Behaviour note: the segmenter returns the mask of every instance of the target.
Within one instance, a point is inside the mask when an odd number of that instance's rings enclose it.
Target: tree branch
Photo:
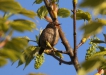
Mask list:
[[[76,46],[77,48],[76,44],[77,40],[76,42],[77,38],[76,40],[76,4],[77,4],[76,0],[73,0],[73,31],[74,43],[74,56],[73,63],[76,70],[77,72],[79,69],[79,65],[77,55],[77,49]]]
[[[44,0],[45,5],[49,13],[49,14],[53,21],[54,23],[56,20],[56,18],[54,18],[51,12],[51,6],[50,8],[48,0]]]
[[[72,65],[73,63],[70,61],[68,62],[60,58],[59,58],[53,54],[50,54],[50,55],[60,62],[68,65]]]
[[[76,71],[78,71],[79,68],[79,66],[78,66],[79,64],[78,63],[77,57],[74,56],[74,54],[76,54],[77,51],[76,51],[76,40],[74,40],[75,43],[74,43],[75,44],[74,47],[75,49],[74,49],[75,51],[74,51],[75,53],[73,53],[73,49],[70,47],[70,44],[68,42],[59,24],[59,34],[63,44],[65,46],[67,52],[70,52],[68,54],[72,62],[70,62],[74,64]],[[51,13],[51,10],[50,10],[49,4],[47,0],[44,0],[45,5],[50,15],[50,16],[52,18],[53,22],[55,22],[57,25],[58,22],[57,19],[56,20],[53,17],[52,13]],[[75,3],[73,3],[74,11],[73,10],[74,14],[77,12],[75,11],[76,10],[75,8],[76,8],[76,4]],[[74,33],[74,36],[76,38],[76,32]],[[76,25],[76,22],[73,24]],[[56,59],[60,60],[59,59],[55,57]],[[76,17],[76,15],[74,17]],[[76,28],[75,28],[76,29]],[[76,30],[75,30],[76,31]]]

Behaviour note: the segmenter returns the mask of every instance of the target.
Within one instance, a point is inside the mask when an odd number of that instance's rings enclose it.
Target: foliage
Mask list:
[[[64,18],[71,16],[70,15],[70,10],[69,10],[65,8],[59,8],[58,11],[58,16]]]
[[[29,20],[23,19],[19,19],[11,20],[9,19],[10,17],[15,15],[16,14],[20,14],[26,16],[30,18],[34,18],[36,15],[36,13],[30,10],[28,10],[22,7],[19,3],[14,0],[0,0],[0,11],[3,11],[4,13],[5,14],[0,17],[0,39],[1,37],[0,42],[0,67],[4,66],[6,63],[7,65],[8,59],[12,61],[13,62],[17,62],[15,61],[20,60],[22,63],[25,62],[24,55],[23,57],[22,53],[28,46],[28,39],[25,37],[12,37],[13,32],[16,31],[20,32],[31,31],[36,28],[36,24],[33,22]]]
[[[89,12],[84,12],[83,10],[79,9],[78,9],[76,13],[76,20],[85,20],[90,21],[91,20],[91,16]],[[73,18],[73,15],[71,15],[71,18]]]
[[[39,8],[38,9],[36,13],[31,10],[28,10],[22,7],[17,1],[13,0],[0,0],[0,11],[1,11],[5,14],[1,16],[0,17],[0,56],[0,67],[2,67],[8,63],[8,59],[12,61],[13,63],[17,61],[18,61],[18,66],[16,67],[22,66],[20,65],[25,64],[24,69],[28,66],[33,59],[35,60],[35,64],[34,65],[35,69],[39,69],[44,62],[45,60],[44,53],[41,55],[38,54],[38,52],[40,48],[38,46],[40,33],[38,36],[36,34],[36,40],[31,40],[34,42],[38,43],[37,44],[36,46],[30,46],[28,45],[29,41],[31,41],[28,37],[12,37],[13,32],[15,31],[23,33],[23,32],[28,31],[33,31],[33,29],[36,29],[36,25],[33,21],[25,19],[19,19],[19,18],[11,20],[10,17],[18,14],[19,15],[23,15],[33,19],[35,18],[35,16],[39,17],[40,19],[44,19],[48,14],[48,12],[46,6],[44,5]],[[88,38],[89,37],[91,37],[89,42],[90,46],[87,50],[87,52],[85,58],[86,60],[82,63],[81,64],[81,68],[78,72],[78,75],[84,75],[94,70],[99,68],[105,70],[106,68],[106,63],[105,59],[106,53],[106,47],[100,45],[102,44],[106,44],[106,34],[103,34],[105,39],[103,40],[101,40],[95,35],[101,32],[106,24],[106,19],[100,18],[92,18],[95,17],[89,13],[91,12],[80,10],[82,9],[77,9],[76,12],[76,20],[87,20],[86,26],[85,24],[81,25],[80,30],[83,30],[84,34],[82,36],[84,37],[83,41],[83,45]],[[84,8],[89,8],[93,9],[93,11],[94,15],[106,15],[106,1],[104,0],[83,0],[79,5],[79,7]],[[69,16],[73,19],[74,14],[73,14],[72,15],[70,10],[66,8],[58,8],[58,17],[65,18],[69,17]],[[63,54],[55,50],[54,55],[60,58],[63,58]],[[35,4],[39,4],[43,3],[43,0],[35,0],[34,3]],[[51,0],[51,3],[56,3],[58,6],[59,7],[59,0]],[[51,46],[47,40],[46,42],[49,47]],[[39,74],[34,74],[32,73],[28,75],[41,75]],[[48,52],[49,51],[45,50],[45,53],[48,54]],[[75,3],[77,3],[76,1]],[[73,10],[71,11],[73,12]]]

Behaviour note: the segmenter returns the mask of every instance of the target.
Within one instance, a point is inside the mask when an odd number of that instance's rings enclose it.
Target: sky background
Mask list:
[[[36,70],[34,67],[34,60],[24,69],[26,70],[23,70],[24,66],[25,65],[20,66],[17,68],[16,68],[18,64],[18,62],[15,63],[11,66],[12,63],[9,60],[9,63],[3,67],[1,68],[0,69],[0,75],[26,75],[32,72],[35,73],[44,73],[48,75],[76,75],[76,72],[73,66],[74,65],[67,65],[65,64],[59,65],[59,62],[52,57],[47,55],[45,55],[45,61],[41,67],[40,69]],[[28,36],[30,39],[35,40],[35,35],[39,34],[39,30],[40,28],[44,29],[47,24],[49,23],[44,20],[41,20],[38,18],[37,17],[33,20],[21,15],[18,15],[11,17],[10,20],[19,18],[28,19],[34,21],[36,23],[38,30],[35,30],[31,32],[23,32],[25,33],[14,32],[13,36],[15,37],[18,36]],[[69,17],[67,18],[58,18],[59,21],[61,25],[63,32],[64,30],[65,35],[71,46],[73,49],[73,20]],[[17,0],[23,7],[29,10],[34,10],[32,11],[36,12],[38,8],[42,5],[44,5],[44,3],[42,3],[38,5],[36,4],[32,5],[34,1],[35,0]],[[78,49],[78,58],[80,63],[84,61],[86,53],[86,50],[89,46],[88,42],[89,42],[88,40],[85,44]],[[72,0],[60,0],[59,5],[60,8],[66,8],[70,10],[72,10]],[[77,22],[77,44],[79,43],[82,37],[82,31],[79,31],[79,28],[82,24],[83,26],[84,21],[82,20],[78,21]],[[60,50],[65,50],[64,46],[62,44],[60,39],[59,42],[55,47]],[[64,59],[68,61],[70,61],[69,57],[68,56],[64,56]],[[35,43],[31,42],[28,44],[32,45],[36,45]],[[101,37],[100,36],[102,35],[100,34],[97,36],[101,38],[102,40],[103,38],[103,36]],[[93,75],[95,72],[91,73],[88,75]],[[78,0],[79,4],[82,0]],[[84,9],[85,11],[89,11],[88,9]]]

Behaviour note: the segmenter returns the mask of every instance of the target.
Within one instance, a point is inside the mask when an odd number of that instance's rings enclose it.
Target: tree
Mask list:
[[[72,0],[73,9],[70,11],[69,9],[65,8],[60,8],[59,6],[59,2],[62,2],[58,0],[49,0],[51,1],[45,0],[35,0],[34,3],[34,4],[38,4],[43,3],[43,4],[44,5],[37,9],[37,12],[35,13],[32,11],[27,10],[21,6],[20,5],[19,3],[13,0],[1,0],[0,3],[0,11],[1,9],[4,13],[5,12],[0,21],[1,26],[1,30],[0,35],[2,39],[0,45],[1,46],[0,53],[0,65],[1,67],[5,65],[7,63],[7,59],[10,59],[14,64],[18,59],[18,66],[25,64],[24,70],[26,68],[33,59],[35,59],[34,67],[37,69],[43,64],[44,60],[44,54],[41,55],[37,54],[40,48],[38,45],[39,37],[41,33],[38,35],[36,35],[36,40],[31,40],[27,37],[12,37],[12,32],[13,34],[14,30],[18,31],[23,32],[27,30],[30,31],[35,28],[35,23],[31,21],[23,19],[10,20],[9,17],[10,17],[16,14],[21,14],[26,16],[30,18],[35,18],[33,17],[37,16],[41,19],[45,19],[49,22],[53,22],[55,26],[56,25],[61,23],[58,21],[58,17],[64,18],[68,17],[72,18],[73,22],[73,39],[73,43],[74,47],[72,48],[65,36],[61,27],[61,25],[58,25],[59,30],[58,30],[63,46],[65,48],[64,52],[63,50],[56,49],[53,47],[51,47],[51,44],[47,41],[46,40],[46,45],[52,48],[49,50],[44,50],[44,53],[48,55],[48,57],[51,56],[57,60],[58,60],[60,65],[62,64],[73,65],[78,75],[86,74],[96,69],[99,71],[95,74],[102,75],[100,74],[106,74],[102,72],[105,71],[105,47],[100,45],[102,44],[101,43],[105,44],[106,40],[101,40],[100,40],[96,34],[100,33],[103,28],[106,24],[105,19],[98,17],[96,18],[88,12],[84,11],[80,9],[76,9],[76,5],[78,4],[78,7],[84,8],[82,7],[94,9],[93,10],[95,11],[93,11],[95,15],[104,15],[106,14],[105,10],[106,4],[105,5],[106,1],[104,0],[98,0],[98,2],[95,1],[97,0],[83,0],[79,5],[77,0]],[[86,58],[84,62],[83,63],[79,63],[77,54],[78,52],[79,47],[83,45],[88,39],[90,39],[89,41],[90,47],[88,47],[85,57]],[[83,30],[84,34],[83,34],[79,44],[77,46],[77,37],[78,39],[77,32],[77,27],[76,22],[77,20],[81,20],[85,21],[82,23],[84,23],[80,28],[80,30]],[[63,54],[68,55],[70,59],[71,60],[67,61],[62,58],[63,56]],[[36,46],[30,46],[28,45],[29,41],[32,41],[36,43]],[[106,34],[104,34],[106,32],[103,32],[104,38],[106,39]],[[70,5],[71,7],[71,2]],[[72,35],[72,34],[68,34],[71,35]],[[72,15],[71,13],[72,11]],[[4,33],[4,37],[3,35]]]

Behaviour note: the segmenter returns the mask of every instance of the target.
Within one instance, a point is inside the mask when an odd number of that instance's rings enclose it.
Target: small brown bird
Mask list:
[[[58,27],[59,23],[58,25],[54,25],[53,21],[52,23],[51,21],[42,32],[39,39],[39,48],[40,46],[39,54],[42,54],[43,53],[45,49],[50,49],[50,47],[47,47],[46,42],[47,40],[49,42],[52,47],[56,45],[59,39]]]

